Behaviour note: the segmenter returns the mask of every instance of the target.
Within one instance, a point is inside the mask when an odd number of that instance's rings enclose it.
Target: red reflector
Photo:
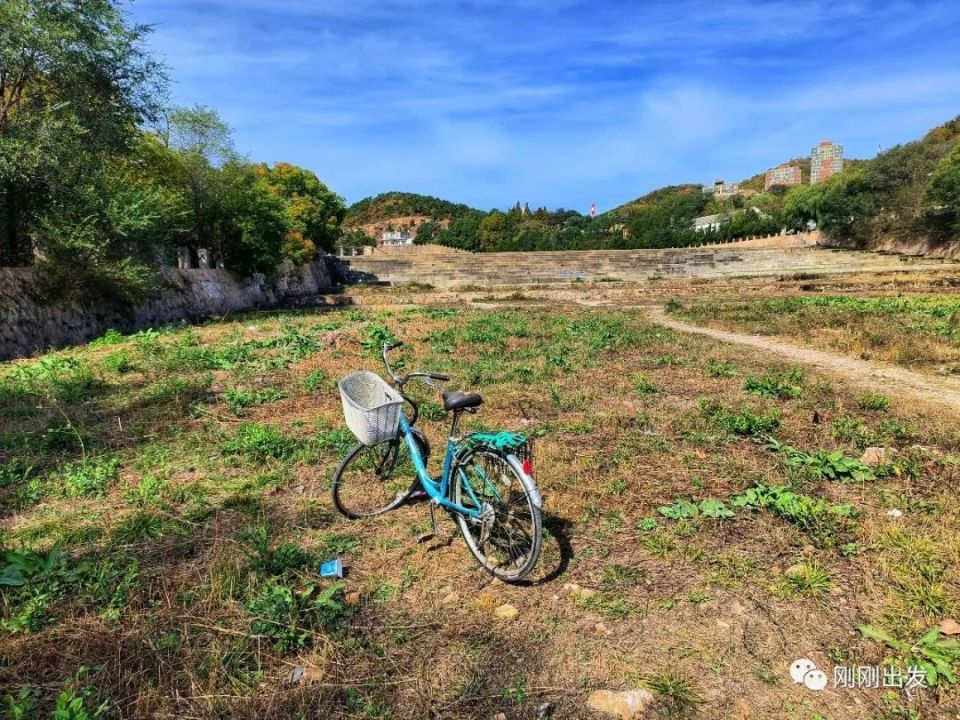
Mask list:
[[[523,461],[522,467],[524,474],[529,475],[527,476],[532,476],[532,461],[528,459]]]

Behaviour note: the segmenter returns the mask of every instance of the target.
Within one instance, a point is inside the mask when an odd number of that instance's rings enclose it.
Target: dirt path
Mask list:
[[[744,334],[700,326],[676,320],[668,316],[661,307],[645,306],[651,321],[677,331],[702,335],[726,342],[743,345],[780,356],[792,361],[813,367],[838,377],[855,386],[886,394],[912,398],[929,403],[960,410],[960,381],[949,378],[933,377],[887,364],[846,357],[755,335]]]

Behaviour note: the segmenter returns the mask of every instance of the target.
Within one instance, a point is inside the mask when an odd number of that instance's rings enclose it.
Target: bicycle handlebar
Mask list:
[[[400,387],[409,380],[417,377],[421,377],[444,382],[449,381],[450,377],[444,374],[428,372],[413,372],[406,375],[396,376],[393,372],[388,360],[387,354],[391,351],[404,345],[402,341],[391,342],[384,343],[382,355],[384,363],[388,373],[393,381]]]

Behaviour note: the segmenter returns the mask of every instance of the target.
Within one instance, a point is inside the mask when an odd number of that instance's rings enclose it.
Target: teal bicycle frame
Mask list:
[[[406,443],[419,480],[424,490],[431,499],[439,505],[457,513],[477,519],[481,517],[482,502],[478,499],[468,479],[464,476],[463,486],[477,508],[466,507],[448,499],[453,460],[461,448],[457,441],[456,433],[458,417],[456,415],[448,438],[441,476],[437,481],[431,478],[405,413],[401,411],[400,416],[399,430]],[[494,493],[499,494],[494,487],[490,486]]]

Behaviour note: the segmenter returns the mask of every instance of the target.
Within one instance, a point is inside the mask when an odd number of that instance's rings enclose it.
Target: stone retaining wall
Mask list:
[[[36,300],[34,271],[30,268],[0,268],[0,360],[30,355],[43,350],[86,342],[112,328],[125,332],[160,326],[182,320],[192,321],[225,314],[280,306],[314,296],[332,286],[325,262],[320,261],[297,267],[285,266],[275,282],[270,283],[261,274],[242,281],[228,271],[217,269],[164,269],[160,288],[139,307],[121,308],[100,308],[71,303],[41,303]]]
[[[401,284],[417,282],[439,287],[568,284],[575,281],[590,282],[618,280],[641,282],[670,277],[709,278],[748,276],[810,275],[815,276],[842,273],[934,269],[944,267],[943,260],[809,247],[749,248],[733,244],[725,246],[679,249],[614,250],[471,253],[412,257],[374,255],[361,258],[344,258],[334,265],[338,277],[350,282]]]

